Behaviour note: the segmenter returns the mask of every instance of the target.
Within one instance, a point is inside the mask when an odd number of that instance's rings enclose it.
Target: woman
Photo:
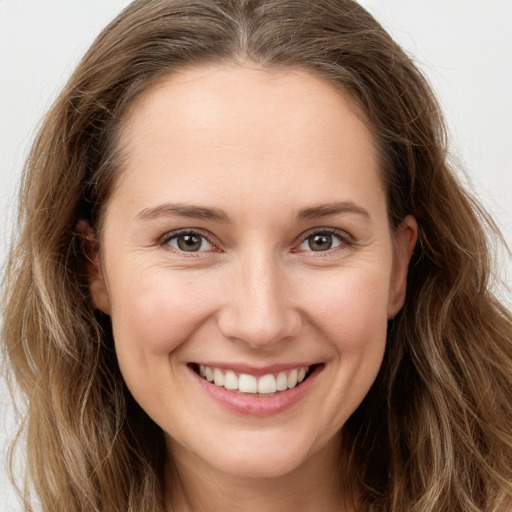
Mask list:
[[[411,62],[368,13],[352,1],[135,1],[96,39],[48,115],[29,157],[22,193],[20,235],[9,262],[4,340],[18,384],[26,394],[29,474],[44,511],[162,510],[375,510],[396,511],[510,510],[512,492],[512,383],[511,315],[489,292],[490,266],[487,232],[496,231],[489,217],[459,185],[447,164],[443,120],[431,91]]]

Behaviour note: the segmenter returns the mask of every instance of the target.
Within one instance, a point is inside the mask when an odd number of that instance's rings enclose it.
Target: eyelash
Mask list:
[[[300,252],[299,247],[309,239],[315,236],[322,235],[328,235],[332,236],[338,240],[339,244],[335,247],[330,248],[324,251],[315,251],[312,249],[307,250],[307,252],[315,253],[319,256],[330,254],[338,249],[351,248],[355,243],[354,238],[346,232],[335,228],[321,227],[323,228],[315,228],[304,233],[300,238],[300,242],[292,252]]]
[[[180,248],[171,246],[170,243],[173,240],[177,240],[181,237],[188,236],[200,238],[202,240],[202,244],[205,242],[212,246],[216,253],[218,250],[213,242],[210,241],[210,236],[196,229],[182,229],[184,230],[173,231],[162,236],[158,241],[158,245],[163,246],[167,246],[175,251],[187,256],[194,256],[201,252],[207,252],[205,251],[189,251],[181,250]]]
[[[212,251],[216,252],[220,252],[216,245],[210,240],[211,234],[202,232],[196,229],[182,229],[184,230],[173,231],[162,236],[158,241],[158,246],[167,246],[173,250],[183,255],[190,256],[195,256],[199,253]],[[315,251],[312,249],[306,249],[305,252],[317,253],[318,257],[326,254],[330,254],[339,248],[351,248],[355,243],[354,238],[346,232],[338,229],[323,227],[309,230],[300,236],[299,242],[291,252],[302,252],[300,246],[308,240],[315,236],[324,235],[328,235],[337,239],[339,245],[325,250]],[[170,246],[170,242],[185,236],[190,236],[199,238],[204,242],[212,246],[212,249],[197,251],[186,251],[179,248]]]

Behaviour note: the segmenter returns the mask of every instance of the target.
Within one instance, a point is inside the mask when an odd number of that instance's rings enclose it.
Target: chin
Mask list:
[[[232,431],[230,436],[223,436],[223,440],[215,445],[212,450],[204,451],[195,451],[196,455],[216,471],[235,477],[254,478],[278,478],[295,472],[321,459],[331,461],[339,455],[339,441],[341,436],[335,435],[330,439],[311,437],[312,431],[301,432],[298,428],[294,432],[289,430],[285,431],[275,428],[266,430],[250,431],[241,436]]]
[[[237,477],[261,479],[268,478],[279,478],[291,473],[298,469],[304,462],[305,457],[301,457],[296,453],[291,453],[287,450],[278,454],[274,449],[270,454],[268,450],[262,450],[257,453],[249,453],[241,451],[226,459],[216,461],[216,469],[226,474]]]

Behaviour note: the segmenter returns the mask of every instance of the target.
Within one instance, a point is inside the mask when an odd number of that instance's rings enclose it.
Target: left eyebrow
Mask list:
[[[370,216],[367,210],[351,201],[344,201],[340,202],[337,202],[325,204],[314,205],[314,206],[305,208],[299,211],[297,215],[297,220],[309,220],[318,219],[333,215],[345,213],[356,213],[370,219]]]
[[[135,219],[141,219],[143,220],[169,216],[173,216],[220,221],[226,223],[230,221],[227,215],[223,210],[216,208],[205,207],[193,205],[188,205],[172,203],[166,203],[155,207],[144,209],[136,215]]]

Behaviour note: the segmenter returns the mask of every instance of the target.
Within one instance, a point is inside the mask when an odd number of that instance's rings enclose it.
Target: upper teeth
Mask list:
[[[283,371],[276,374],[267,374],[259,377],[249,374],[242,373],[238,374],[231,370],[222,370],[218,368],[199,365],[199,374],[210,382],[218,386],[230,390],[237,390],[243,393],[251,393],[268,394],[293,388],[299,383],[303,381],[310,367],[300,367],[287,372]]]

